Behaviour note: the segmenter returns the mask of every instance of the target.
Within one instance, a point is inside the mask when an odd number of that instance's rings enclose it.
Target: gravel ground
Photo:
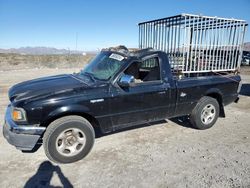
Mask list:
[[[7,143],[0,133],[0,187],[105,187],[219,187],[250,187],[250,120],[249,116],[250,108],[250,73],[241,76],[243,79],[243,85],[239,103],[230,105],[225,108],[227,117],[219,119],[215,126],[208,130],[201,131],[190,128],[188,123],[176,119],[172,120],[168,120],[148,125],[139,126],[135,128],[113,134],[103,136],[97,139],[93,149],[89,155],[84,159],[76,163],[64,165],[58,165],[50,163],[45,156],[42,146],[36,153],[22,153]],[[10,86],[18,82],[38,77],[63,73],[67,73],[78,71],[77,69],[33,69],[31,70],[20,70],[16,71],[0,72],[0,124],[3,125],[4,114],[7,103],[8,105],[7,91]]]

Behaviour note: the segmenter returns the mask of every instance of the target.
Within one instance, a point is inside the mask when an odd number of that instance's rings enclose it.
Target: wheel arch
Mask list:
[[[59,118],[67,116],[74,115],[80,116],[88,120],[93,127],[95,131],[96,134],[98,134],[101,132],[102,132],[99,121],[94,116],[89,113],[85,111],[82,111],[86,108],[81,108],[81,111],[79,108],[75,108],[69,107],[71,108],[64,107],[60,107],[62,108],[59,108],[50,113],[46,119],[42,122],[41,122],[40,126],[47,127],[54,121]],[[61,110],[63,109],[69,109],[67,110]]]
[[[212,98],[216,99],[219,104],[220,108],[219,116],[221,117],[225,117],[225,113],[224,109],[222,93],[219,89],[213,88],[211,89],[206,92],[206,96],[212,97]]]

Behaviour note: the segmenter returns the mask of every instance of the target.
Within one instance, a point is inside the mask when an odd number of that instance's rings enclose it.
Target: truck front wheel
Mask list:
[[[207,129],[213,126],[217,120],[219,115],[219,105],[216,99],[215,99],[211,97],[205,96],[206,97],[202,97],[193,110],[190,116],[190,121],[194,128],[199,129]]]
[[[79,116],[65,116],[54,121],[48,126],[45,133],[43,138],[43,142],[45,153],[49,159],[57,163],[71,163],[80,160],[86,156],[90,152],[92,148],[94,143],[95,135],[94,130],[90,123],[84,118]]]

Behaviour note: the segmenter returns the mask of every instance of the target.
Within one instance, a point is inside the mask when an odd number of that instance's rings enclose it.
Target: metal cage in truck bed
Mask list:
[[[186,73],[198,73],[226,71],[232,72],[237,71],[240,66],[243,45],[247,24],[245,20],[232,19],[186,14],[182,14],[176,16],[139,23],[139,48],[152,48],[164,51],[168,53],[171,66],[173,72]]]

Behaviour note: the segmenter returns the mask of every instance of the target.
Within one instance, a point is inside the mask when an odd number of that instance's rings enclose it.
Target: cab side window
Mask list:
[[[138,83],[142,82],[155,81],[160,80],[160,68],[159,61],[158,57],[153,57],[155,58],[150,58],[145,60],[141,62],[134,62],[126,69],[124,73],[130,75],[134,76],[136,82]]]
[[[140,67],[140,75],[143,77],[143,81],[153,81],[160,80],[160,70],[159,61],[158,57],[154,57],[154,58],[147,59],[143,61]]]

